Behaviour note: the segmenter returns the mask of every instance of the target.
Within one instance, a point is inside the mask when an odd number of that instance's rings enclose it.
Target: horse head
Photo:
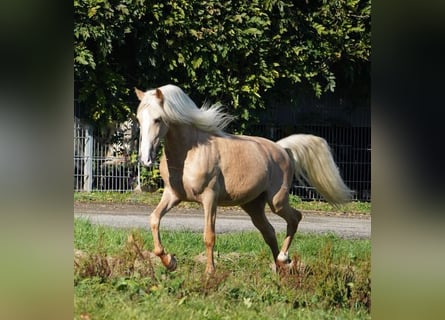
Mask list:
[[[139,161],[145,166],[151,166],[155,162],[158,148],[159,148],[160,142],[164,137],[168,130],[168,126],[163,117],[164,113],[163,109],[164,101],[163,92],[159,89],[151,90],[144,92],[136,88],[135,89],[136,94],[140,102],[137,112],[137,117],[140,128],[139,153]]]

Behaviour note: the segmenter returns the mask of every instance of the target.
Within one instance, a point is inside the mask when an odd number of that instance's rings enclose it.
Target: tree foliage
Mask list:
[[[169,83],[180,85],[199,104],[205,99],[213,102],[220,100],[229,108],[231,113],[239,116],[241,123],[250,121],[254,109],[264,107],[264,97],[267,91],[274,89],[279,79],[285,79],[289,85],[303,87],[319,98],[325,93],[335,91],[338,80],[354,82],[364,67],[369,66],[370,52],[370,0],[310,0],[297,2],[285,0],[221,1],[173,0],[162,1],[142,0],[75,0],[74,59],[76,94],[78,100],[84,107],[82,117],[101,123],[127,118],[134,108],[132,88],[136,86],[146,89]]]

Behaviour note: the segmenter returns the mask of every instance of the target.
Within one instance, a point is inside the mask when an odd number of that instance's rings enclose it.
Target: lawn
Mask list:
[[[264,242],[259,232],[230,233],[217,235],[215,250],[217,272],[210,277],[204,274],[202,233],[162,231],[163,242],[168,252],[175,253],[178,260],[178,269],[173,272],[166,272],[157,259],[151,260],[149,251],[152,247],[151,233],[141,230],[127,230],[93,225],[85,219],[74,219],[74,245],[76,249],[74,271],[74,296],[75,319],[290,319],[370,319],[370,240],[345,240],[333,235],[296,235],[290,251],[300,266],[293,274],[276,274],[269,269],[272,260],[268,246]],[[279,242],[284,238],[284,234],[278,234]]]
[[[80,202],[132,204],[139,204],[155,206],[159,203],[162,194],[162,190],[153,193],[143,192],[140,193],[136,192],[74,192],[74,200]],[[305,211],[332,212],[337,213],[360,214],[368,215],[371,214],[371,202],[361,202],[355,201],[341,206],[335,207],[323,201],[303,201],[296,196],[290,195],[290,204],[297,209]],[[196,208],[200,207],[197,203],[191,203],[183,202],[178,206],[183,207],[192,207]]]

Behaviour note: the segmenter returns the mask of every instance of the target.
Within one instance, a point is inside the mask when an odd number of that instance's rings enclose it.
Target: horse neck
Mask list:
[[[195,146],[208,140],[210,136],[210,134],[200,130],[193,126],[180,124],[170,124],[170,126],[165,139],[165,152],[169,160],[178,159],[179,161],[183,161],[188,151]]]

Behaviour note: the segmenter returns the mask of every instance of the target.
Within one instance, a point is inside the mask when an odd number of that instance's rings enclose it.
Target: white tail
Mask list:
[[[312,186],[331,204],[336,205],[346,203],[350,201],[353,193],[345,184],[342,179],[332,156],[329,145],[323,138],[317,136],[305,134],[295,134],[282,139],[276,142],[282,147],[289,150],[292,154],[295,166],[295,177],[300,180],[303,179]]]

